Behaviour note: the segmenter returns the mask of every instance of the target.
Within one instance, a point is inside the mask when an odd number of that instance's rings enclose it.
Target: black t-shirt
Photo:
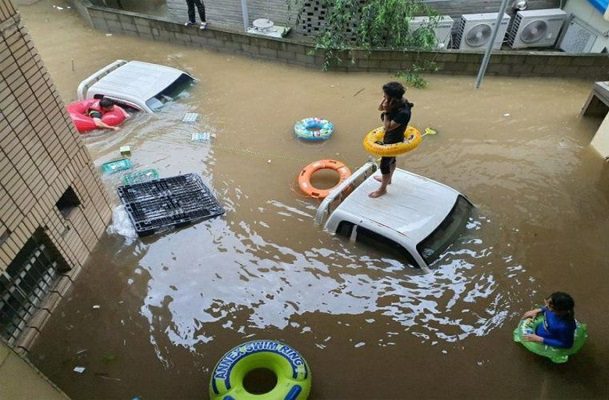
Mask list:
[[[383,141],[384,144],[390,144],[399,143],[404,141],[404,133],[410,120],[411,116],[411,108],[408,104],[404,104],[401,108],[391,112],[387,112],[384,117],[389,119],[399,124],[396,128],[385,133]]]
[[[97,118],[101,119],[102,117],[102,113],[100,111],[94,110],[89,110],[88,112],[88,116],[92,118]]]

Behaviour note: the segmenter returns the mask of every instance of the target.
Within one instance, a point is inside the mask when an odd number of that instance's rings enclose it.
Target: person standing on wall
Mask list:
[[[203,30],[207,28],[206,16],[204,3],[200,0],[186,0],[188,8],[188,21],[184,24],[187,26],[191,26],[196,24],[195,9],[196,5],[201,21],[200,25],[200,29]]]

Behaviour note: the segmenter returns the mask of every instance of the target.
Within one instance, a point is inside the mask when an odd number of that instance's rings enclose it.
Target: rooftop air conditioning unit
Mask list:
[[[559,8],[550,9],[523,11],[518,11],[514,17],[509,29],[507,42],[510,47],[516,49],[530,47],[551,47],[555,44],[564,23],[567,18],[568,14]]]
[[[593,51],[593,47],[598,37],[601,33],[597,31],[582,20],[576,17],[573,17],[566,26],[559,40],[558,47],[561,50],[567,53],[588,53]]]
[[[456,36],[454,44],[458,49],[481,50],[485,49],[491,37],[493,28],[497,19],[497,13],[484,13],[482,14],[468,14],[462,15],[456,25]],[[493,44],[493,49],[500,49],[507,30],[510,18],[507,14],[504,14],[499,27],[496,38]]]
[[[437,23],[433,29],[436,37],[436,48],[441,49],[447,48],[450,42],[451,36],[451,32],[454,22],[454,20],[449,16],[441,16],[437,18]],[[416,30],[426,26],[433,25],[435,21],[430,19],[429,17],[413,17],[410,21],[409,26],[411,31],[416,31]]]

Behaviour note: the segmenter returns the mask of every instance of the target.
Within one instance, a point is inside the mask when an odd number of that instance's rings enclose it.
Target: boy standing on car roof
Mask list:
[[[381,120],[383,121],[384,133],[383,144],[392,144],[404,141],[404,134],[411,117],[411,110],[414,104],[409,102],[404,96],[406,90],[402,84],[396,81],[383,84],[383,90],[384,96],[378,108],[381,112]],[[381,182],[381,187],[368,195],[374,199],[385,194],[387,190],[387,186],[391,183],[391,179],[396,166],[396,157],[382,157],[380,163],[381,177],[375,177],[375,179]]]

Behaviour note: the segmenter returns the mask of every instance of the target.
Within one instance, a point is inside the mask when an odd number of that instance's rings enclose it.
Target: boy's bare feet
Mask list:
[[[378,182],[382,182],[382,176],[374,176],[374,179],[378,181]],[[391,179],[390,181],[389,180],[387,184],[391,184]]]
[[[369,193],[369,197],[373,198],[377,198],[385,194],[386,194],[386,190],[380,190],[379,188],[379,190]]]

